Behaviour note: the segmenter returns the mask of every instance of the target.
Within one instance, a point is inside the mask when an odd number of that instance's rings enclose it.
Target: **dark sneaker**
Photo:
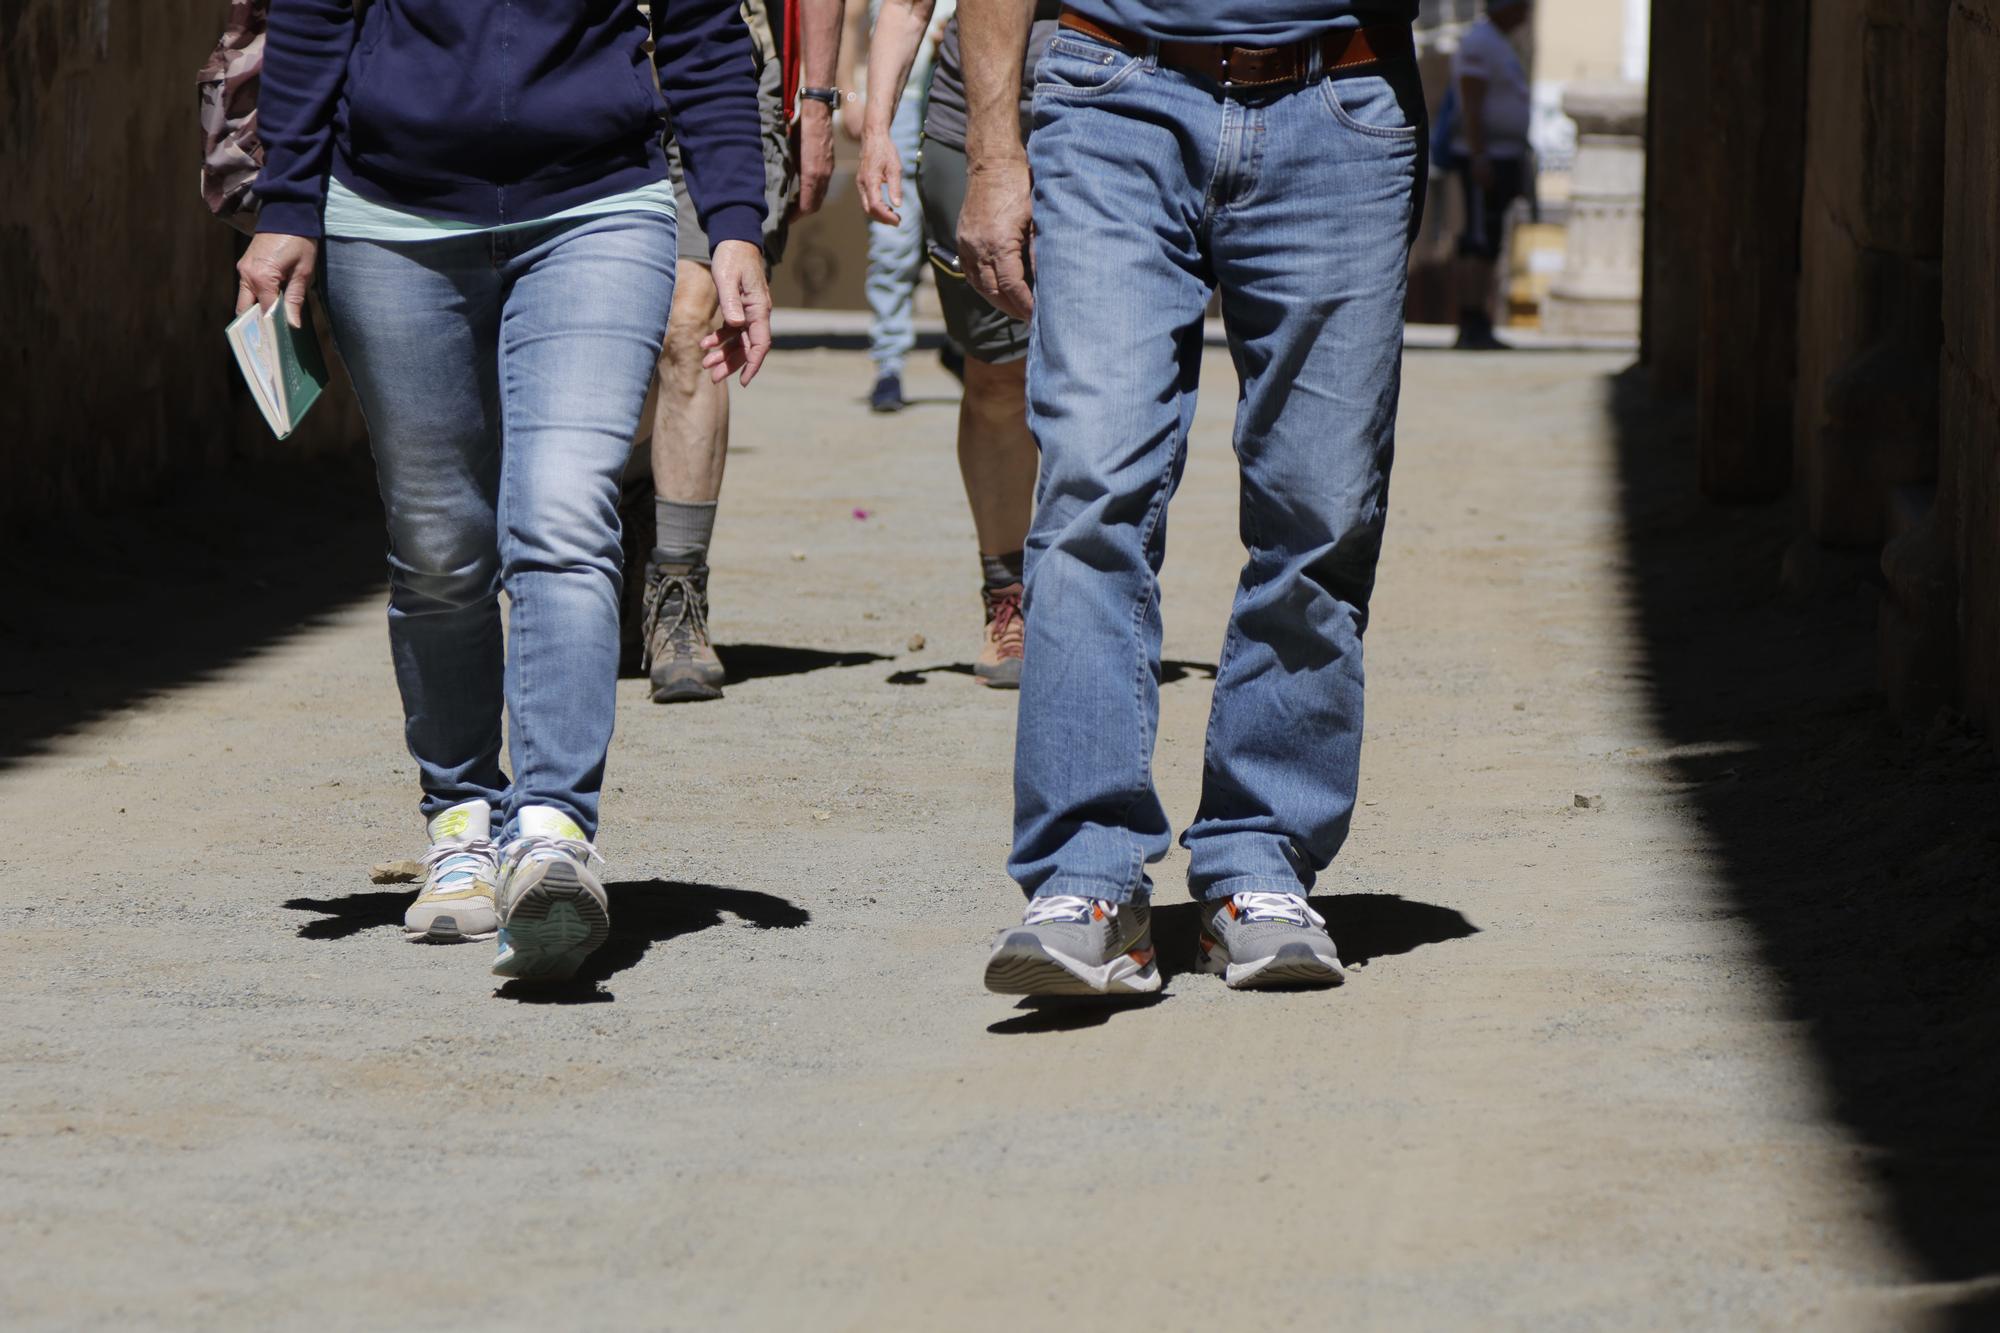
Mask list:
[[[725,671],[711,641],[708,627],[707,566],[669,563],[655,559],[648,564],[643,628],[644,642],[643,668],[650,677],[653,701],[660,703],[721,699]]]
[[[872,411],[878,413],[892,413],[900,411],[907,405],[900,376],[894,373],[883,373],[876,381],[870,393],[870,406]]]
[[[1020,926],[1002,932],[985,969],[985,986],[994,993],[1013,995],[1091,995],[1152,993],[1162,987],[1150,931],[1150,906],[1141,898],[1121,904],[1075,896],[1055,896],[1030,899]]]
[[[1024,657],[1025,634],[1022,613],[1023,586],[1017,583],[998,589],[982,589],[985,606],[984,642],[974,666],[974,676],[990,688],[1018,689]]]
[[[1200,939],[1198,970],[1222,976],[1230,988],[1339,985],[1346,977],[1323,918],[1297,893],[1252,891],[1201,904],[1203,927]]]
[[[1454,350],[1483,351],[1510,350],[1509,345],[1495,336],[1490,325],[1461,325],[1457,339],[1454,345]]]

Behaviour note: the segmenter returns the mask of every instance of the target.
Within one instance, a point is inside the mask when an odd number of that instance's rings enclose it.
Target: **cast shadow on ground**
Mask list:
[[[1449,907],[1407,900],[1394,894],[1354,893],[1312,896],[1309,903],[1325,917],[1344,965],[1355,969],[1379,958],[1407,953],[1424,946],[1468,937],[1480,932],[1462,913]],[[994,1023],[986,1030],[997,1035],[1023,1035],[1076,1030],[1103,1024],[1119,1013],[1149,1007],[1171,996],[1171,992],[1118,999],[1060,998],[1022,1000],[1017,1016]],[[1152,926],[1158,964],[1165,983],[1194,972],[1200,921],[1198,909],[1191,901],[1154,906]]]
[[[2000,998],[2000,767],[1989,744],[1948,713],[1902,725],[1889,714],[1875,684],[1876,574],[1870,560],[1795,559],[1790,590],[1779,577],[1796,521],[1791,503],[1727,510],[1698,499],[1691,415],[1684,404],[1654,402],[1640,370],[1612,378],[1606,397],[1619,452],[1624,531],[1643,652],[1637,670],[1650,693],[1656,728],[1674,747],[1660,763],[1704,828],[1732,910],[1752,926],[1790,1016],[1800,1021],[1829,1090],[1830,1104],[1888,1205],[1881,1215],[1926,1281],[1968,1285],[1929,1327],[1963,1333],[2000,1328]]]
[[[782,898],[753,890],[657,879],[606,884],[612,923],[611,937],[589,958],[572,981],[555,985],[503,984],[496,994],[526,1003],[609,1003],[615,998],[601,983],[637,965],[656,944],[723,924],[726,915],[756,929],[794,929],[810,923],[810,912]],[[298,929],[300,939],[336,940],[379,927],[400,925],[415,888],[357,893],[333,899],[294,898],[283,905],[288,909],[322,914]],[[448,947],[493,948],[485,944]]]
[[[893,673],[885,679],[887,684],[902,686],[926,685],[930,676],[946,674],[969,676],[974,675],[974,665],[969,662],[958,662],[929,667],[903,670]],[[1159,681],[1161,685],[1173,684],[1193,676],[1214,680],[1217,668],[1213,664],[1176,660],[1162,661]]]
[[[380,506],[365,450],[350,459],[307,459],[294,456],[166,482],[150,502],[121,504],[93,514],[23,519],[0,539],[0,575],[9,591],[0,613],[0,769],[38,753],[53,739],[179,687],[195,684],[323,622],[325,616],[363,599],[383,598],[386,570]]]
[[[727,671],[727,683],[739,683],[753,680],[805,674],[822,670],[857,666],[892,660],[884,654],[861,651],[838,652],[802,647],[761,644],[725,644],[717,646],[716,651]]]

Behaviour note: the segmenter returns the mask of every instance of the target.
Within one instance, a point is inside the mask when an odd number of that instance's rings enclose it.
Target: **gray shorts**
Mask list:
[[[967,188],[967,159],[964,150],[926,137],[922,144],[917,175],[917,187],[924,217],[929,257],[947,329],[952,340],[971,358],[987,364],[1007,364],[1027,356],[1029,326],[991,306],[966,280],[956,252],[956,231]]]
[[[764,226],[764,245],[767,265],[775,266],[781,259],[788,233],[788,213],[799,197],[799,167],[783,108],[783,69],[763,0],[743,0],[740,10],[750,31],[758,65],[760,114],[765,168],[767,215]],[[679,259],[708,264],[712,249],[685,183],[678,146],[670,134],[666,144],[671,179],[675,189]]]

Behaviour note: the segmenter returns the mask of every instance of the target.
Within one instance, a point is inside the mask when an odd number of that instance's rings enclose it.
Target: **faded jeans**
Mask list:
[[[1039,65],[1032,139],[1037,293],[1028,372],[1031,426],[1043,453],[1035,517],[1027,548],[1026,647],[1017,736],[1015,843],[1008,870],[1030,895],[1074,894],[1122,902],[1152,890],[1145,867],[1165,856],[1172,831],[1153,782],[1162,626],[1157,575],[1165,556],[1167,504],[1181,476],[1202,354],[1204,309],[1216,288],[1240,387],[1233,441],[1241,469],[1240,530],[1246,553],[1219,661],[1206,737],[1199,809],[1183,837],[1197,900],[1251,890],[1306,892],[1343,845],[1355,800],[1363,715],[1362,641],[1383,533],[1398,400],[1407,255],[1426,173],[1421,86],[1407,59],[1253,94],[1228,94],[1199,78],[1065,30]]]
[[[389,635],[410,752],[419,764],[424,817],[475,797],[493,804],[509,839],[523,805],[561,809],[593,838],[615,706],[622,560],[618,513],[621,477],[666,327],[674,281],[675,225],[667,217],[633,213],[393,244],[331,238],[324,243],[326,292],[333,331],[366,415],[389,532]],[[512,779],[501,768],[503,706],[509,723]],[[510,601],[504,649],[499,593]]]
[[[924,266],[922,210],[917,201],[915,183],[924,107],[921,97],[903,97],[891,124],[891,138],[902,161],[905,200],[898,227],[870,220],[865,295],[873,316],[869,328],[870,353],[878,375],[901,375],[906,357],[914,346],[914,294]]]

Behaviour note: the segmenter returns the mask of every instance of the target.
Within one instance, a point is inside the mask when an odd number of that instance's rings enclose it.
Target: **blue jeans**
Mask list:
[[[1036,513],[1027,548],[1026,647],[1017,737],[1015,843],[1008,870],[1030,895],[1076,894],[1122,902],[1152,889],[1144,868],[1168,851],[1171,829],[1152,780],[1162,633],[1157,575],[1164,557],[1167,506],[1181,473],[1201,362],[1204,307],[1217,287],[1240,388],[1233,443],[1241,467],[1240,530],[1247,552],[1220,657],[1209,721],[1199,811],[1184,835],[1194,896],[1209,900],[1248,890],[1305,892],[1342,846],[1354,806],[1362,725],[1362,639],[1383,531],[1399,384],[1407,255],[1426,171],[1420,80],[1406,60],[1244,97],[1066,30],[1052,44],[1038,71],[1032,140],[1037,294],[1028,372],[1030,424],[1043,452]]]
[[[328,238],[323,269],[331,325],[367,419],[388,526],[390,578],[389,633],[410,751],[419,765],[425,818],[463,800],[487,799],[502,815],[507,838],[523,805],[553,806],[593,836],[615,708],[622,556],[618,514],[620,480],[664,335],[674,282],[675,223],[653,214],[621,215],[396,244]],[[503,704],[510,731],[512,781],[501,768]],[[499,592],[510,600],[504,653]]]
[[[901,374],[905,359],[915,343],[913,316],[914,293],[923,269],[922,211],[917,198],[915,183],[923,114],[923,99],[906,96],[899,104],[891,126],[891,138],[903,163],[904,199],[901,224],[893,227],[870,221],[865,292],[873,317],[869,327],[870,353],[878,375]]]

